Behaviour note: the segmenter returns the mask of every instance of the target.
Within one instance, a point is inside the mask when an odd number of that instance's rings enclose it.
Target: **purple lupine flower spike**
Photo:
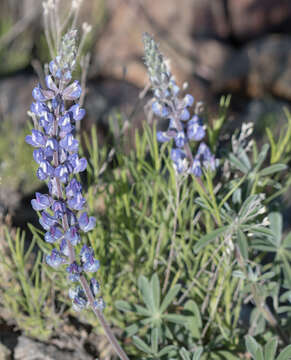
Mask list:
[[[200,110],[196,103],[196,109],[195,114],[190,120],[190,113],[189,108],[193,106],[194,100],[193,95],[187,94],[182,98],[179,96],[180,90],[165,61],[156,43],[148,34],[144,34],[145,60],[154,93],[154,100],[152,106],[152,110],[157,117],[169,119],[169,124],[168,131],[163,132],[157,131],[157,140],[162,143],[166,142],[174,138],[174,147],[171,152],[171,156],[176,173],[191,173],[198,177],[202,175],[202,167],[215,170],[217,161],[210,151],[206,153],[204,149],[199,147],[196,157],[193,156],[189,144],[190,140],[201,141],[205,136],[205,130],[200,117]]]
[[[91,277],[100,267],[99,261],[95,258],[93,248],[84,245],[78,255],[78,245],[81,241],[81,235],[93,229],[96,224],[96,220],[85,212],[77,213],[84,208],[86,201],[82,193],[82,185],[73,177],[87,168],[87,159],[78,157],[79,142],[75,137],[76,121],[82,120],[85,115],[85,110],[81,108],[78,102],[82,92],[81,84],[77,81],[71,81],[72,73],[75,64],[76,50],[75,43],[76,31],[71,31],[63,37],[58,56],[48,65],[50,73],[45,77],[46,89],[37,84],[32,93],[34,100],[30,109],[38,121],[37,129],[33,129],[31,134],[26,137],[26,142],[35,148],[33,156],[38,165],[37,178],[47,181],[49,194],[36,193],[31,203],[34,210],[41,211],[39,222],[46,232],[43,239],[56,247],[46,257],[46,263],[54,269],[66,264],[66,270],[69,280],[73,282],[81,281],[82,287],[78,286],[69,290],[69,295],[72,301],[72,307],[78,311],[85,308],[90,303],[93,308],[101,311],[104,307],[104,302],[99,296],[99,283]],[[84,286],[86,272],[90,277],[90,285]]]

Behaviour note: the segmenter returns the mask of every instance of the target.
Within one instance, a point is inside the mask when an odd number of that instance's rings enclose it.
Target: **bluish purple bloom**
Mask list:
[[[43,93],[43,91],[40,85],[40,83],[38,86],[33,89],[32,94],[32,95],[37,102],[42,102],[47,100]]]
[[[76,246],[81,240],[81,238],[78,231],[77,227],[73,226],[69,228],[69,229],[65,234],[65,239],[69,241],[74,246]]]
[[[41,216],[39,220],[40,223],[45,230],[49,230],[51,227],[55,225],[57,221],[55,217],[50,215],[45,211],[43,211]]]
[[[82,90],[80,85],[78,81],[76,80],[64,90],[63,93],[64,100],[76,100],[81,96]]]
[[[203,139],[205,135],[205,131],[201,121],[198,117],[199,116],[194,116],[187,124],[187,135],[190,140],[192,140],[199,141]]]
[[[40,180],[44,180],[48,178],[48,177],[52,177],[54,174],[54,169],[50,163],[48,161],[44,160],[40,162],[40,165],[37,171],[37,175]]]
[[[75,153],[75,154],[69,156],[68,161],[71,163],[74,170],[73,171],[75,174],[81,172],[85,170],[87,166],[87,161],[85,158],[81,158],[81,159],[77,156],[79,155]]]
[[[81,193],[76,193],[76,195],[68,200],[67,202],[70,209],[77,210],[82,210],[86,202],[85,197],[84,199]]]
[[[38,178],[47,182],[49,194],[36,193],[35,198],[31,202],[33,208],[37,211],[42,211],[39,221],[41,225],[46,231],[44,238],[46,242],[56,246],[46,258],[46,263],[54,268],[67,264],[66,270],[70,281],[79,281],[81,276],[84,276],[86,272],[91,273],[96,272],[100,266],[99,261],[95,259],[93,249],[84,245],[78,254],[78,245],[81,241],[80,231],[88,232],[95,227],[96,221],[94,217],[89,217],[85,211],[79,216],[78,211],[82,210],[86,203],[82,193],[82,186],[73,176],[85,170],[87,166],[87,160],[78,156],[79,143],[75,136],[75,122],[82,120],[85,115],[85,111],[77,102],[81,95],[82,91],[79,81],[71,81],[72,73],[75,62],[75,51],[72,52],[71,57],[67,57],[77,32],[72,31],[63,38],[64,53],[60,50],[62,56],[58,55],[49,65],[50,74],[45,77],[46,89],[39,85],[34,88],[32,93],[35,101],[30,106],[31,111],[38,122],[37,128],[32,130],[31,134],[26,137],[26,142],[36,148],[33,152],[34,159],[39,166],[36,173]],[[69,292],[75,310],[80,310],[88,305],[86,295],[83,289],[79,286]],[[91,279],[90,284],[91,293],[95,297],[99,291],[99,285],[96,279]],[[65,55],[66,61],[61,57]]]
[[[43,210],[47,209],[50,205],[50,203],[51,203],[48,195],[44,195],[37,192],[36,193],[36,199],[33,199],[31,202],[33,209],[37,211]]]
[[[166,117],[170,114],[169,110],[166,105],[162,105],[158,102],[157,101],[152,104],[152,109],[155,114],[161,117]]]
[[[69,255],[69,248],[67,242],[67,240],[63,238],[60,243],[60,250],[62,254],[68,257]]]
[[[200,160],[196,159],[194,159],[192,166],[190,170],[190,171],[193,175],[197,177],[201,177],[202,175],[202,171],[201,164]]]
[[[79,144],[78,140],[76,140],[72,134],[66,134],[62,140],[60,140],[60,146],[64,149],[70,152],[77,152],[78,150]]]
[[[206,167],[215,171],[216,163],[214,155],[208,153],[203,146],[198,148],[197,156],[192,154],[190,146],[190,141],[201,141],[206,135],[202,121],[200,117],[201,111],[201,106],[196,105],[195,115],[190,120],[190,109],[194,104],[194,99],[192,95],[187,94],[182,98],[180,94],[180,90],[175,81],[164,58],[155,42],[148,34],[144,34],[145,58],[145,62],[148,69],[149,75],[152,85],[154,96],[152,107],[154,114],[161,118],[169,118],[169,124],[168,130],[163,132],[157,131],[157,138],[158,142],[164,143],[174,138],[174,147],[171,152],[171,157],[175,169],[177,173],[191,173],[198,177],[202,175],[202,167]]]
[[[72,306],[75,311],[80,311],[85,308],[88,304],[88,303],[84,290],[79,286],[75,287],[77,288],[70,288],[69,291],[69,296],[72,301]]]
[[[183,148],[187,140],[186,136],[185,135],[184,131],[179,131],[181,132],[178,132],[175,138],[175,143],[178,148]]]
[[[94,301],[94,308],[95,308],[100,311],[103,311],[106,305],[102,297],[100,297]]]
[[[61,256],[61,254],[57,249],[53,249],[51,253],[51,255],[47,255],[46,257],[46,261],[48,265],[54,268],[57,268],[61,265],[65,263],[65,259]]]
[[[52,226],[49,230],[45,235],[44,237],[46,242],[50,243],[54,243],[60,239],[63,235],[63,232],[56,226]]]
[[[33,152],[33,157],[36,162],[36,163],[40,164],[45,158],[44,157],[44,153],[42,149],[35,149]]]
[[[183,102],[184,100],[184,105],[188,107],[191,107],[194,103],[194,97],[192,95],[188,94],[184,97]]]
[[[74,282],[79,281],[81,272],[82,272],[82,267],[77,264],[77,262],[73,262],[66,268],[66,272],[67,271],[69,275],[68,277],[70,281]]]
[[[82,187],[80,183],[74,178],[73,178],[66,187],[66,196],[69,198],[74,197],[75,194],[81,192],[82,192]]]
[[[69,163],[67,163],[57,166],[54,173],[55,177],[59,178],[62,183],[67,183],[69,179],[69,177],[73,169]]]
[[[84,214],[83,212],[79,218],[79,225],[81,229],[85,232],[91,231],[94,228],[96,224],[96,219],[93,217],[88,217],[87,213],[85,211]]]
[[[79,108],[81,107],[77,104],[76,104],[72,106],[71,106],[69,110],[67,111],[73,114],[73,117],[75,121],[79,121],[82,120],[85,115],[86,112],[85,111],[83,108]]]
[[[189,120],[190,116],[190,114],[188,110],[189,109],[184,108],[181,113],[180,118],[180,120],[185,121]]]
[[[57,200],[59,201],[54,201],[52,206],[51,207],[51,208],[54,213],[55,218],[59,219],[63,219],[62,218],[66,212],[66,207],[65,202]]]
[[[58,122],[61,131],[60,135],[64,137],[65,135],[70,134],[74,129],[74,125],[73,127],[71,117],[69,112],[60,118],[59,123]]]
[[[33,129],[32,131],[32,135],[29,135],[25,137],[26,142],[34,147],[40,147],[45,146],[46,140],[46,138],[42,132]]]
[[[89,259],[94,256],[94,252],[92,248],[87,246],[88,245],[83,245],[83,246],[80,252],[80,258],[82,262],[83,263],[84,263]]]
[[[100,264],[98,260],[97,261],[94,257],[90,257],[83,265],[84,271],[89,272],[93,272],[91,273],[98,271]]]
[[[91,278],[90,283],[90,289],[92,293],[92,294],[95,298],[98,294],[100,290],[100,286],[98,282],[95,278]]]

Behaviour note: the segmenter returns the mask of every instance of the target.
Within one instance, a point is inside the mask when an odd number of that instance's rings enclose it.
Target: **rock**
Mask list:
[[[227,61],[221,72],[217,76],[217,81],[212,85],[215,90],[220,92],[241,90],[245,91],[248,95],[256,97],[261,96],[267,93],[271,93],[272,95],[291,100],[291,37],[286,35],[270,35],[258,40],[251,42]]]
[[[143,3],[132,0],[125,1],[121,0],[108,0],[107,5],[110,10],[110,18],[96,46],[93,56],[93,64],[92,68],[97,70],[104,75],[121,79],[126,75],[126,80],[135,84],[140,87],[144,87],[148,80],[143,62],[143,52],[142,33],[146,31],[155,36],[156,40],[161,42],[161,47],[165,53],[169,56],[177,77],[181,74],[181,81],[185,81],[187,76],[184,75],[191,73],[193,64],[191,59],[194,55],[192,51],[193,43],[191,37],[193,20],[194,2],[189,0],[180,0],[178,8],[175,0],[167,0],[167,4],[161,1],[149,0]],[[123,71],[126,67],[126,73]]]
[[[224,40],[230,36],[231,29],[227,16],[227,5],[226,1],[220,0],[193,0],[193,10],[192,17],[193,15],[192,26],[192,35],[196,38],[208,38]]]
[[[291,4],[290,0],[233,0],[228,0],[227,5],[228,19],[231,29],[231,35],[241,41],[246,41],[270,32],[290,32],[291,28],[290,18],[291,14]]]
[[[14,359],[17,360],[71,360],[75,359],[77,360],[81,359],[86,360],[92,360],[94,358],[85,353],[85,351],[78,348],[74,350],[59,349],[52,345],[39,342],[26,337],[22,335],[18,339],[18,343],[15,349],[14,354]]]
[[[0,343],[0,360],[10,360],[11,358],[11,352],[7,347]]]

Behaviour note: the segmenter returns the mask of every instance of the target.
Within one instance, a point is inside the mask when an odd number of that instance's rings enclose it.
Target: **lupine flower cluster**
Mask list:
[[[39,85],[34,88],[32,93],[34,100],[30,109],[35,125],[31,135],[26,136],[26,142],[34,147],[33,156],[38,166],[37,175],[39,179],[47,182],[49,193],[45,194],[36,193],[35,199],[31,201],[33,209],[40,212],[39,222],[46,232],[44,236],[46,242],[57,245],[46,258],[47,264],[54,268],[65,265],[69,281],[78,282],[85,273],[95,273],[99,267],[99,261],[95,259],[93,249],[84,244],[76,257],[78,246],[81,242],[81,233],[91,231],[95,226],[96,221],[94,217],[90,217],[84,210],[86,202],[82,194],[82,186],[74,176],[86,169],[87,163],[86,158],[79,158],[78,153],[79,143],[75,136],[75,124],[85,116],[85,111],[78,103],[82,90],[78,81],[72,81],[72,72],[75,66],[76,52],[75,40],[77,31],[72,30],[64,36],[57,56],[49,65],[50,74],[46,76],[46,90]],[[88,299],[81,285],[70,289],[69,294],[75,310],[80,310],[88,306]],[[97,298],[99,291],[99,283],[92,277],[89,288],[94,299],[94,306],[99,310],[104,309],[104,303],[101,297]]]
[[[174,146],[171,151],[171,158],[175,168],[178,173],[191,173],[198,177],[202,176],[202,167],[214,170],[216,166],[216,160],[214,156],[207,145],[203,141],[199,145],[195,157],[192,154],[188,142],[192,140],[197,141],[201,141],[205,136],[205,128],[202,123],[199,102],[194,115],[191,119],[189,109],[194,103],[193,95],[187,94],[183,97],[179,95],[181,91],[179,87],[176,83],[163,56],[154,40],[146,33],[143,36],[145,51],[145,61],[154,93],[154,100],[152,107],[154,114],[161,118],[169,119],[169,123],[168,130],[163,132],[161,131],[157,132],[157,140],[162,143],[173,139]]]

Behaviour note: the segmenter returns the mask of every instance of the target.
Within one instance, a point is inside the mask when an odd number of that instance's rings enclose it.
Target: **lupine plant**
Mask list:
[[[39,222],[46,232],[44,236],[45,241],[49,243],[58,244],[46,258],[46,263],[55,269],[65,264],[69,282],[81,284],[69,288],[68,294],[72,300],[73,308],[78,311],[90,306],[102,324],[110,341],[122,360],[128,358],[117,342],[102,314],[105,305],[103,299],[99,295],[99,282],[92,276],[88,283],[87,276],[97,272],[99,268],[99,261],[95,259],[93,248],[83,244],[81,250],[77,252],[77,247],[81,242],[82,233],[92,230],[95,226],[96,220],[84,211],[85,199],[82,193],[82,187],[75,176],[86,169],[87,163],[86,159],[78,157],[79,142],[74,136],[76,122],[81,121],[86,112],[78,103],[82,90],[78,81],[72,81],[72,74],[76,60],[76,30],[70,30],[62,39],[57,57],[49,63],[50,74],[45,77],[47,89],[43,89],[40,84],[34,88],[32,94],[35,101],[31,106],[35,127],[30,135],[26,136],[26,142],[36,148],[33,153],[34,159],[39,166],[36,174],[39,179],[47,182],[49,194],[36,193],[36,198],[31,201],[33,209],[40,212]]]
[[[201,141],[205,136],[205,129],[200,115],[203,108],[203,103],[197,103],[194,116],[190,118],[189,107],[192,107],[194,103],[193,95],[187,94],[183,97],[180,96],[181,91],[169,69],[167,64],[156,43],[146,32],[143,36],[145,51],[145,63],[147,67],[154,95],[154,101],[152,105],[152,109],[155,115],[169,120],[169,126],[167,131],[157,133],[157,140],[162,143],[174,139],[175,146],[171,151],[171,158],[178,173],[183,173],[188,172],[193,174],[197,177],[202,176],[202,167],[214,170],[216,161],[209,148],[204,142],[201,142],[194,157],[189,146],[189,141]]]
[[[123,115],[119,114],[111,120],[120,125],[119,135],[111,137],[113,144],[99,147],[95,127],[87,134],[78,134],[78,125],[86,115],[83,104],[85,85],[73,80],[80,52],[76,44],[76,31],[71,29],[61,36],[65,27],[55,16],[58,1],[48,0],[45,4],[45,28],[52,60],[45,68],[46,76],[44,85],[37,85],[33,91],[34,100],[30,109],[34,127],[25,141],[34,147],[33,156],[37,165],[36,178],[47,183],[48,191],[37,191],[31,203],[38,215],[40,227],[29,225],[33,238],[26,249],[26,233],[12,230],[10,224],[0,232],[0,290],[6,294],[0,297],[0,306],[9,311],[10,316],[23,331],[41,340],[58,335],[58,328],[66,315],[78,316],[79,321],[103,328],[115,351],[110,357],[118,356],[122,359],[201,360],[223,359],[286,360],[291,359],[290,330],[291,300],[290,265],[291,233],[284,233],[282,197],[291,183],[288,167],[291,157],[291,115],[285,112],[288,121],[278,140],[267,128],[268,143],[259,148],[253,137],[254,126],[245,123],[230,135],[226,123],[230,97],[222,97],[218,118],[208,119],[201,103],[178,87],[166,60],[153,38],[146,33],[143,37],[145,48],[145,61],[151,84],[151,110],[159,120],[150,127],[145,123],[141,132],[135,131],[135,148],[129,154],[123,147],[128,135],[124,133]],[[123,347],[119,345],[113,333],[118,328]],[[116,329],[111,329],[105,320],[105,314]],[[100,359],[106,358],[101,348],[97,348]],[[65,23],[76,26],[74,17]],[[56,28],[50,31],[49,23],[55,23]],[[81,1],[72,1],[75,9]],[[167,131],[159,131],[166,123]]]

